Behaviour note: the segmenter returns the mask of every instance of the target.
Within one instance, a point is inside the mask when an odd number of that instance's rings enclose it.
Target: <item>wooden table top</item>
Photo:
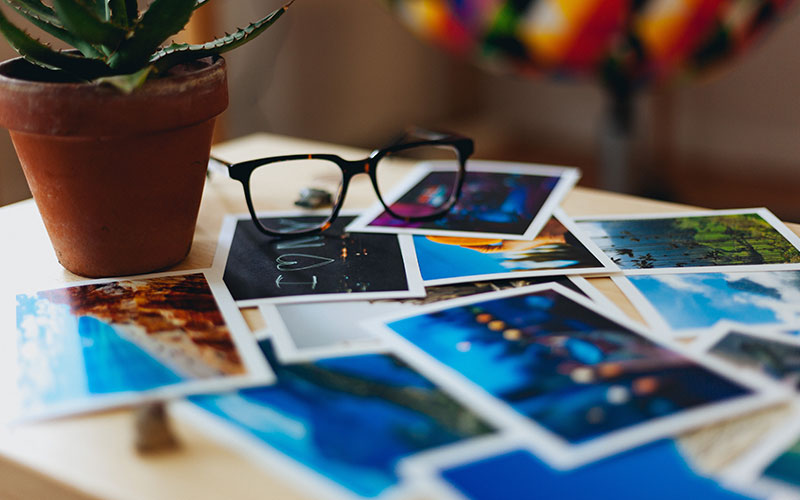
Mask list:
[[[196,500],[226,498],[249,499],[278,498],[291,500],[311,498],[298,487],[204,434],[200,429],[178,418],[172,424],[183,446],[177,451],[150,457],[139,456],[134,450],[133,419],[131,410],[116,410],[92,415],[24,425],[0,425],[0,498],[121,499],[166,499],[189,498]],[[8,353],[13,352],[16,332],[15,325],[14,295],[19,292],[51,288],[83,279],[68,272],[58,264],[35,205],[31,199],[0,208],[0,227],[5,228],[7,236],[0,248],[0,260],[3,264],[3,278],[0,282],[1,301],[0,318],[5,326],[3,341]],[[223,218],[226,214],[247,212],[239,183],[221,176],[213,176],[206,185],[192,250],[186,259],[173,270],[210,268]],[[758,437],[757,430],[768,427],[784,410],[771,410],[760,414],[692,433],[680,441],[702,466],[712,469],[741,450]],[[236,161],[263,156],[296,153],[330,152],[352,159],[365,157],[366,151],[277,135],[258,134],[216,145],[213,153],[227,160]],[[688,211],[697,208],[577,187],[569,194],[561,206],[572,216],[599,214]],[[359,176],[350,187],[346,207],[365,208],[376,200],[365,176]],[[589,279],[625,312],[638,321],[641,317],[608,278]],[[14,378],[6,364],[0,367],[0,395],[10,393]],[[264,325],[259,313],[253,308],[242,311],[253,330]],[[730,434],[740,435],[736,440],[718,438]],[[750,430],[751,437],[741,437],[742,429]],[[789,224],[792,230],[800,235],[800,226]]]

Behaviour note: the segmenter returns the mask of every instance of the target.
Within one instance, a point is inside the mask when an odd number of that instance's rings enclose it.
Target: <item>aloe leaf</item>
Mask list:
[[[51,24],[56,26],[63,27],[55,12],[49,7],[38,0],[5,0],[5,2],[19,12],[34,16]]]
[[[76,37],[66,30],[61,27],[57,18],[51,18],[55,20],[53,23],[49,16],[39,16],[39,13],[28,8],[27,2],[18,0],[5,0],[6,3],[16,10],[19,14],[44,31],[58,38],[76,48],[87,57],[102,57],[102,53],[96,49],[90,44]]]
[[[137,0],[125,0],[125,5],[127,13],[127,17],[129,21],[129,23],[133,23],[137,20],[139,16],[138,9],[138,4]]]
[[[53,5],[56,13],[63,23],[65,28],[75,35],[89,43],[115,47],[125,38],[127,31],[123,28],[103,20],[91,9],[78,0],[53,0]]]
[[[274,11],[265,17],[231,34],[203,44],[173,44],[160,50],[152,56],[151,61],[160,73],[175,65],[186,61],[223,53],[238,47],[259,35],[279,19],[293,2],[291,2]]]
[[[182,30],[189,20],[194,10],[196,0],[154,0],[135,25],[132,35],[121,43],[117,51],[109,60],[109,64],[115,71],[124,72],[132,72],[148,64],[151,56],[166,39]]]
[[[104,0],[107,19],[120,26],[124,26],[126,27],[130,25],[130,21],[128,17],[128,8],[126,0]]]
[[[150,64],[144,68],[134,73],[121,75],[116,75],[99,78],[95,81],[100,84],[109,84],[115,87],[124,93],[129,94],[144,84],[150,74],[154,69]]]
[[[110,74],[109,68],[100,60],[68,54],[56,51],[39,41],[33,38],[8,20],[0,10],[0,31],[19,54],[35,64],[51,68],[58,68],[84,80],[89,80]]]

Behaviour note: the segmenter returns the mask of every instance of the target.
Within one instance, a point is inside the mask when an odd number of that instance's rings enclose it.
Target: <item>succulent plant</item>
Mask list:
[[[243,28],[212,41],[201,44],[174,43],[163,46],[166,41],[185,27],[195,10],[211,0],[153,0],[143,12],[139,11],[137,0],[51,0],[52,7],[39,0],[3,0],[18,13],[40,29],[65,42],[77,50],[57,51],[14,24],[0,11],[0,31],[19,54],[32,63],[78,80],[89,81],[96,80],[108,82],[128,92],[143,83],[149,75],[162,73],[177,64],[225,52],[242,45],[269,28],[286,10],[291,2]]]

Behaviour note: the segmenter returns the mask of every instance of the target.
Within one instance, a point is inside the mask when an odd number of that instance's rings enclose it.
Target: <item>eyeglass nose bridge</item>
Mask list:
[[[368,174],[371,178],[373,176],[373,172],[376,160],[372,158],[366,158],[361,160],[345,161],[340,165],[344,171],[346,176],[349,178],[362,173]]]

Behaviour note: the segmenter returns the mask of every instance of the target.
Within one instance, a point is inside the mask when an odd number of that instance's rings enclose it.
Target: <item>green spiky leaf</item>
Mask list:
[[[132,35],[121,43],[116,53],[109,59],[108,63],[116,72],[129,72],[134,71],[148,64],[151,56],[166,39],[182,30],[189,20],[194,10],[196,0],[154,0],[146,11],[135,25]]]
[[[56,13],[63,23],[64,27],[76,36],[91,44],[97,44],[109,47],[116,47],[125,38],[127,33],[125,29],[100,18],[95,11],[78,0],[53,0],[53,5]]]
[[[279,19],[292,3],[292,2],[274,11],[265,17],[231,34],[203,44],[173,44],[162,49],[153,55],[151,61],[160,73],[179,63],[213,55],[218,55],[238,47],[259,35]]]
[[[135,22],[139,18],[138,4],[137,0],[125,0],[125,5],[127,13],[127,18],[131,24]]]
[[[134,73],[122,75],[114,75],[97,79],[96,82],[100,84],[109,84],[115,87],[124,93],[129,94],[139,87],[144,84],[150,74],[155,68],[151,65],[148,66]]]
[[[104,0],[107,18],[117,25],[127,27],[132,23],[128,16],[128,8],[126,0]]]
[[[38,0],[5,0],[7,4],[11,6],[20,13],[25,12],[51,24],[59,27],[63,27],[55,12],[49,7]]]
[[[76,37],[62,27],[57,18],[46,15],[40,15],[39,10],[35,11],[29,8],[30,0],[5,0],[5,3],[9,5],[13,8],[22,16],[39,28],[76,48],[88,57],[102,57],[102,54],[90,44]]]
[[[56,51],[39,41],[33,38],[8,20],[0,10],[0,31],[19,54],[35,64],[51,68],[58,68],[82,79],[89,80],[108,75],[109,71],[108,67],[100,60],[68,54]]]

